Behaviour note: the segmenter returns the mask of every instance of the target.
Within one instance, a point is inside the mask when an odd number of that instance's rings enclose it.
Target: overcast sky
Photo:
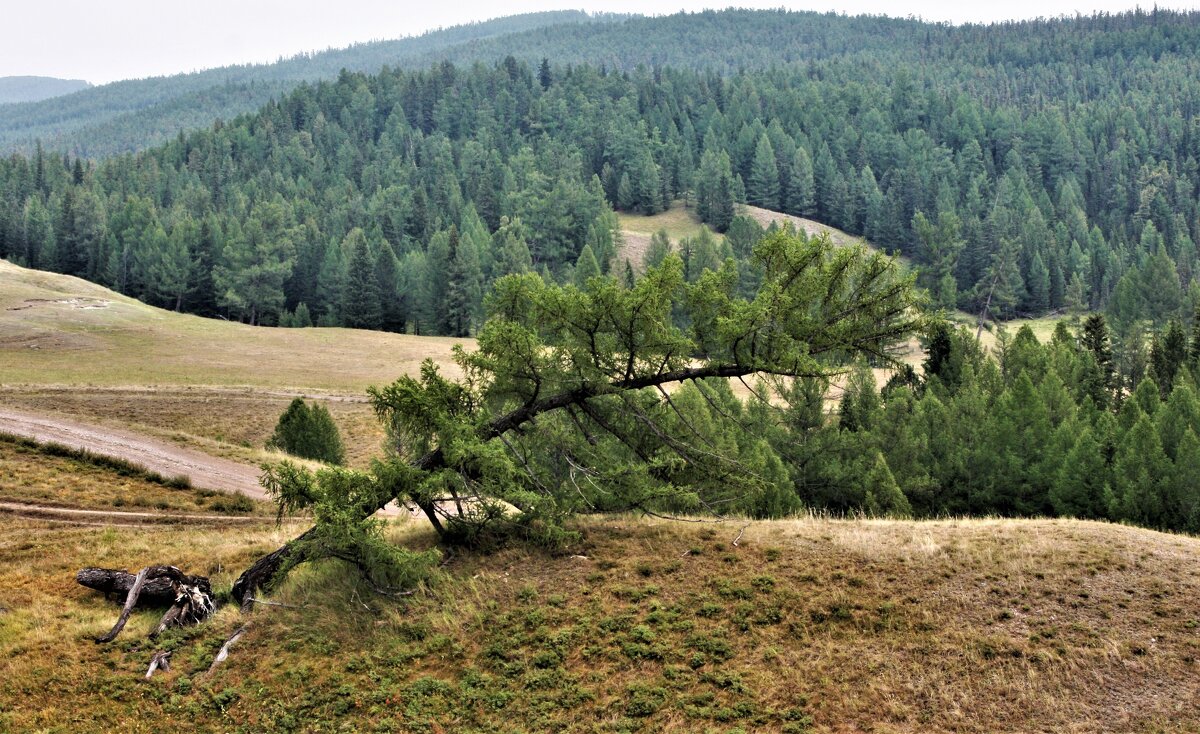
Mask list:
[[[371,0],[57,0],[5,0],[0,19],[5,30],[0,48],[0,75],[37,75],[84,79],[95,83],[196,70],[238,63],[270,61],[300,52],[345,46],[357,42],[414,35],[438,27],[532,11],[569,8],[650,14],[662,14],[730,5],[712,0],[529,0],[422,2]],[[768,1],[744,0],[732,3],[742,7],[788,7],[792,9],[912,16],[959,23],[1132,9],[1136,0],[1012,0],[1002,3],[984,3],[965,0],[781,0]],[[1200,0],[1165,1],[1160,7],[1200,8]]]

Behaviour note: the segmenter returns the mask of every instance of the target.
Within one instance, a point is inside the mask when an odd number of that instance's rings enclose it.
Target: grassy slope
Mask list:
[[[852,732],[1195,731],[1200,725],[1199,643],[1200,541],[1116,526],[1068,521],[862,522],[806,520],[754,523],[734,546],[740,525],[702,525],[610,518],[583,523],[584,539],[566,555],[552,557],[520,549],[453,559],[433,588],[402,601],[376,597],[336,564],[301,570],[275,597],[296,608],[257,607],[250,631],[212,678],[202,676],[225,636],[242,623],[234,609],[223,609],[210,625],[151,644],[143,639],[154,614],[136,614],[120,643],[100,648],[88,639],[110,627],[118,608],[70,582],[75,568],[92,563],[131,568],[166,559],[227,586],[237,569],[283,536],[270,530],[51,529],[32,522],[0,527],[0,731],[161,731],[183,722],[198,731],[599,732]],[[140,678],[153,651],[175,648],[172,671],[146,683]],[[400,524],[392,531],[397,540],[420,546],[431,541],[422,525]]]
[[[421,337],[358,330],[322,328],[286,329],[256,327],[164,311],[116,294],[100,286],[75,278],[21,268],[0,260],[0,382],[5,384],[172,385],[247,386],[361,394],[370,384],[385,384],[403,373],[415,371],[425,357],[447,364],[454,344],[469,344],[469,340]]]
[[[382,434],[364,397],[367,386],[387,384],[402,374],[415,374],[422,360],[432,358],[449,374],[459,374],[451,359],[454,344],[471,345],[471,340],[413,336],[345,329],[281,329],[256,327],[163,311],[80,279],[21,268],[0,259],[0,402],[16,408],[84,417],[91,421],[109,422],[177,440],[215,455],[255,462],[267,458],[259,449],[272,432],[276,419],[296,393],[322,397],[342,431],[353,464],[363,465],[377,450]]]

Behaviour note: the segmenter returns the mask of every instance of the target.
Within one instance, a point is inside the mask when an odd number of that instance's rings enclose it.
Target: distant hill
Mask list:
[[[69,89],[57,94],[77,93],[62,98],[26,97],[27,104],[0,107],[0,152],[30,151],[39,138],[47,149],[71,151],[89,157],[101,157],[142,149],[175,136],[180,130],[190,130],[257,109],[274,97],[279,97],[303,82],[334,78],[342,70],[374,72],[385,66],[420,67],[449,47],[458,46],[460,58],[472,44],[493,37],[524,32],[544,26],[607,22],[625,17],[613,15],[590,16],[582,11],[549,11],[507,17],[437,30],[415,37],[358,44],[348,48],[299,55],[269,64],[231,66],[191,73],[116,82],[96,87]],[[0,87],[0,103],[6,101]]]
[[[0,78],[0,105],[8,104],[36,102],[66,95],[90,88],[91,84],[84,80],[74,80],[35,76],[9,76]]]

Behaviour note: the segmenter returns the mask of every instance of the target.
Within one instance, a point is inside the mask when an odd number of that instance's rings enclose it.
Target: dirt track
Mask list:
[[[183,448],[162,440],[122,430],[59,417],[48,417],[0,407],[0,431],[44,442],[52,442],[98,454],[127,460],[167,477],[186,476],[197,487],[241,493],[256,499],[264,499],[268,496],[258,482],[259,471],[257,467],[207,455],[200,452]]]
[[[0,501],[0,514],[63,524],[97,526],[141,527],[147,525],[177,525],[181,524],[200,525],[264,524],[276,522],[273,516],[246,516],[117,511],[113,510],[90,510],[14,502]]]

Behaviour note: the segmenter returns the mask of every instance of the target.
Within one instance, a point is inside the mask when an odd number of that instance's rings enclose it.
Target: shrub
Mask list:
[[[267,448],[280,450],[292,455],[338,465],[345,464],[345,454],[340,436],[331,416],[326,408],[316,404],[309,406],[300,398],[295,398],[280,417],[272,437],[267,443]]]

